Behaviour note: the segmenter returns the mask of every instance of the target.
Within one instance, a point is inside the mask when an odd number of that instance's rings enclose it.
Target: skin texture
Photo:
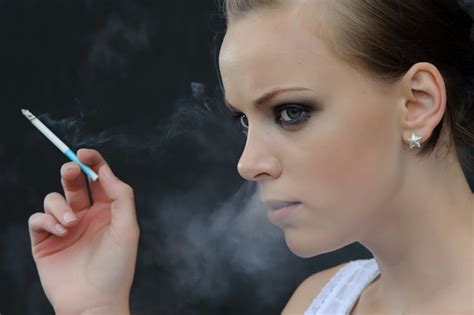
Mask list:
[[[325,33],[317,10],[299,1],[300,5],[261,9],[230,22],[220,53],[220,68],[227,101],[236,111],[244,113],[243,122],[248,125],[246,145],[238,165],[238,171],[246,180],[258,182],[262,201],[273,199],[302,202],[301,206],[284,220],[271,222],[282,228],[288,248],[299,257],[310,257],[329,252],[358,241],[372,251],[382,274],[364,292],[352,313],[403,313],[454,311],[473,311],[473,226],[474,198],[454,152],[442,156],[443,141],[435,154],[425,158],[416,157],[417,149],[409,150],[407,138],[414,132],[426,141],[443,118],[446,105],[446,90],[442,76],[434,64],[417,63],[397,82],[390,84],[378,82],[370,75],[340,60],[323,39]],[[289,120],[289,112],[275,112],[275,107],[283,104],[294,106],[298,104],[312,108],[308,117],[295,126],[281,126],[276,119]],[[268,102],[255,106],[253,102],[270,91],[295,87],[304,90],[284,92]],[[303,116],[301,109],[293,112],[292,118]]]
[[[58,315],[97,314],[113,314],[124,315],[129,314],[129,296],[134,274],[139,236],[139,230],[131,187],[121,181],[114,175],[105,161],[97,151],[82,149],[78,151],[78,158],[93,169],[99,176],[99,180],[90,184],[93,203],[90,203],[85,179],[76,163],[65,163],[61,169],[61,180],[65,195],[53,193],[47,195],[44,202],[44,212],[37,212],[30,217],[29,226],[32,248],[32,253],[45,294]],[[67,213],[74,213],[77,219],[66,224],[63,216]],[[66,233],[60,233],[53,228],[57,224],[66,229]]]

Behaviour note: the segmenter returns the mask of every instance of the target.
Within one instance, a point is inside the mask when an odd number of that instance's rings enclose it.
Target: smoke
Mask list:
[[[176,146],[176,141],[183,141],[198,144],[205,148],[201,151],[214,158],[232,159],[231,151],[227,150],[219,151],[226,143],[241,143],[242,137],[237,128],[232,123],[229,112],[217,97],[209,97],[205,95],[206,87],[203,83],[191,82],[192,98],[188,99],[183,98],[175,102],[173,112],[170,116],[148,125],[141,122],[125,126],[109,128],[96,132],[88,125],[88,120],[97,120],[94,112],[90,113],[79,112],[79,115],[58,119],[49,114],[42,114],[37,116],[74,150],[84,147],[89,148],[99,148],[103,147],[108,150],[119,151],[124,155],[147,156],[153,155],[155,159],[160,158],[167,152],[173,151],[170,147]]]
[[[474,0],[460,0],[461,5],[463,5],[468,11],[472,18],[473,16],[474,18]],[[474,25],[473,26],[474,28]]]
[[[258,309],[267,304],[266,312],[273,308],[279,309],[278,300],[286,299],[288,293],[304,272],[301,268],[278,273],[293,257],[284,244],[281,232],[266,220],[264,211],[259,203],[257,185],[243,182],[236,173],[236,163],[245,140],[237,125],[231,124],[230,115],[219,97],[208,95],[204,83],[191,82],[191,95],[169,104],[161,101],[168,92],[175,97],[168,84],[176,86],[170,73],[178,73],[183,82],[189,82],[191,70],[172,67],[172,72],[166,72],[171,51],[180,50],[198,55],[196,39],[199,34],[191,33],[188,38],[174,29],[185,24],[178,20],[173,24],[172,36],[157,37],[160,19],[174,14],[164,11],[170,6],[177,11],[197,5],[122,0],[105,2],[82,0],[71,6],[50,10],[47,2],[31,2],[32,12],[52,12],[52,27],[35,31],[44,23],[34,20],[21,31],[33,35],[25,37],[23,48],[14,51],[35,52],[31,57],[17,60],[32,60],[35,67],[26,69],[20,77],[30,84],[19,84],[15,79],[13,87],[25,86],[24,90],[12,89],[17,95],[36,95],[30,99],[14,99],[18,104],[59,104],[75,95],[96,108],[90,111],[80,104],[76,112],[61,116],[56,111],[37,116],[74,150],[84,147],[94,148],[126,165],[126,171],[117,173],[137,176],[134,181],[128,181],[135,189],[141,237],[132,301],[135,309],[152,310],[161,305],[164,309],[181,310],[186,314],[218,314],[246,310],[240,313],[261,313]],[[3,249],[2,269],[8,276],[4,292],[12,292],[11,302],[22,296],[25,302],[11,307],[28,314],[50,314],[51,310],[43,294],[31,255],[27,229],[27,217],[41,208],[42,193],[56,190],[52,183],[57,180],[56,163],[41,163],[61,156],[52,148],[50,153],[38,139],[43,136],[23,120],[26,127],[24,142],[18,141],[18,158],[11,147],[0,144],[0,158],[9,152],[14,157],[0,174],[3,186],[11,197],[2,204],[15,217],[1,233]],[[108,109],[95,105],[103,100],[110,100],[115,97],[121,101],[113,118],[121,117],[119,111],[126,109],[127,100],[161,102],[149,115],[134,115],[124,124],[109,120]],[[151,92],[145,82],[157,78],[156,73],[164,76],[166,83],[160,82],[161,92]],[[52,43],[32,47],[32,39],[42,33],[47,34]],[[203,310],[224,305],[228,307],[226,312]],[[39,151],[43,152],[34,164],[31,156]],[[259,305],[243,305],[242,300],[254,301]],[[12,67],[11,74],[19,73],[17,67]],[[147,76],[145,68],[154,75]],[[32,92],[30,86],[39,87]],[[188,41],[187,45],[176,45]]]
[[[87,13],[92,15],[99,14],[102,24],[99,29],[84,40],[88,48],[85,69],[90,77],[95,77],[98,73],[117,74],[123,78],[127,73],[130,63],[136,55],[150,49],[152,38],[158,30],[158,19],[149,12],[144,2],[138,1],[125,1],[107,2],[103,3],[90,0],[85,0],[84,5]]]
[[[280,296],[282,289],[276,282],[264,281],[266,273],[274,269],[285,260],[288,254],[280,231],[269,224],[265,216],[265,212],[258,200],[258,195],[254,185],[248,183],[243,185],[235,195],[215,211],[199,211],[190,216],[181,216],[187,211],[176,211],[172,204],[163,204],[157,208],[155,222],[159,222],[159,229],[168,236],[161,245],[161,255],[171,258],[164,261],[165,267],[173,272],[173,277],[178,291],[192,293],[198,298],[214,301],[219,300],[235,291],[233,284],[232,277],[245,277],[254,287],[258,299],[270,305]],[[186,208],[188,212],[193,208],[193,202],[189,202]],[[173,209],[172,213],[164,209]],[[175,229],[182,225],[180,231]]]
[[[192,183],[177,193],[158,192],[169,183],[165,179],[150,180],[139,188],[139,220],[142,232],[142,243],[139,258],[140,268],[166,271],[167,285],[178,297],[189,296],[189,304],[201,300],[216,304],[235,295],[238,282],[260,300],[263,305],[273,305],[288,289],[288,282],[296,273],[288,272],[271,281],[265,281],[265,277],[271,277],[290,257],[280,230],[270,224],[258,199],[258,186],[253,183],[238,184],[240,188],[229,182],[227,174],[236,173],[235,163],[244,138],[236,126],[231,125],[228,109],[216,99],[206,96],[206,87],[200,83],[193,82],[191,86],[192,98],[176,101],[172,115],[154,125],[116,128],[104,130],[96,134],[87,130],[87,115],[57,119],[45,114],[39,117],[47,124],[76,147],[103,147],[105,151],[117,151],[120,156],[149,154],[155,163],[172,166],[181,165],[173,173],[173,180]],[[141,288],[157,286],[152,281],[165,281],[147,277],[141,278],[138,271],[137,285]],[[194,154],[189,162],[180,163],[183,153],[183,147],[190,147]],[[233,168],[216,176],[213,169],[225,165]],[[229,186],[235,192],[228,193]],[[195,171],[202,167],[204,172]]]
[[[474,0],[460,0],[461,4],[462,4],[469,8],[473,8],[472,7],[474,4]]]
[[[150,203],[151,215],[141,219],[140,224],[142,231],[142,248],[138,264],[136,296],[144,296],[146,291],[153,287],[153,283],[159,282],[166,292],[156,291],[154,303],[171,307],[166,310],[172,314],[179,312],[177,306],[183,307],[188,315],[200,302],[217,306],[228,305],[234,314],[239,307],[231,302],[251,300],[258,301],[257,305],[242,307],[240,309],[252,309],[253,314],[259,314],[259,308],[279,310],[282,299],[286,299],[293,286],[292,282],[301,277],[301,270],[288,268],[291,259],[296,259],[287,249],[281,231],[269,223],[258,197],[258,187],[252,183],[245,183],[229,198],[216,207],[211,206],[209,200],[211,188],[219,194],[218,178],[213,181],[199,180],[195,189],[177,196],[168,196],[162,200],[151,198]],[[154,276],[150,270],[160,270],[167,276]],[[165,298],[163,304],[160,297],[169,293],[173,296]],[[219,314],[218,310],[212,311],[208,314]]]

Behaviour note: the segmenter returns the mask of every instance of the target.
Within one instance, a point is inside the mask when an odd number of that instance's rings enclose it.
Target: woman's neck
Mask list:
[[[474,197],[457,160],[444,160],[443,162],[426,159],[422,161],[412,161],[407,168],[400,189],[389,204],[380,209],[381,216],[373,220],[360,242],[372,252],[378,264],[381,275],[367,290],[371,305],[378,310],[412,313],[418,310],[439,309],[446,303],[461,310],[472,309],[474,261]],[[459,299],[455,305],[451,299]]]

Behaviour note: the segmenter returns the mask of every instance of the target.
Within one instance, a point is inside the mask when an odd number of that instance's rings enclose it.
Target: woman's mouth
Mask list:
[[[301,202],[297,202],[275,201],[268,201],[263,203],[267,206],[267,217],[271,223],[277,225],[281,225],[288,222],[288,221],[291,216],[302,204]]]

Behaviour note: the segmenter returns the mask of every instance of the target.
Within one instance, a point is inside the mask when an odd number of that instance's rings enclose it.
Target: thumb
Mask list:
[[[99,180],[107,197],[111,200],[111,225],[119,231],[124,231],[128,230],[133,226],[137,225],[137,220],[135,207],[134,194],[132,187],[125,183],[115,176],[108,165],[104,164],[99,170]]]

